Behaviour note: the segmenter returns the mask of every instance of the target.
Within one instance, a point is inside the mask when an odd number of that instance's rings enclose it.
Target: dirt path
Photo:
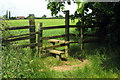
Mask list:
[[[52,69],[50,70],[60,71],[58,72],[64,71],[73,70],[77,67],[82,67],[86,64],[89,64],[89,61],[87,60],[83,60],[85,61],[80,61],[80,63],[78,64],[73,65],[69,65],[71,62],[64,61],[66,62],[63,62],[68,65],[56,66],[49,69]]]

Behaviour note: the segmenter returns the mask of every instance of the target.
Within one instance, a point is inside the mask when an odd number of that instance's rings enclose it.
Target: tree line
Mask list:
[[[65,17],[61,15],[56,16],[52,17],[54,16],[50,17],[46,17],[48,16],[44,14],[43,16],[39,17],[35,17],[35,19],[63,19]],[[11,11],[9,11],[7,10],[5,15],[3,15],[3,18],[8,20],[11,19],[20,19],[18,18],[22,16],[11,16]],[[29,19],[31,17],[29,16],[25,17],[23,16],[22,15],[23,19]]]

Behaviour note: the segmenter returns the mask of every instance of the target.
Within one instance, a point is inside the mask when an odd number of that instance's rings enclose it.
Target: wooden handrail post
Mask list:
[[[38,23],[38,55],[40,56],[42,52],[42,34],[43,30],[41,29],[42,27],[42,23]]]
[[[36,32],[35,27],[35,23],[34,14],[29,14],[30,19],[29,20],[29,26],[30,24],[29,32],[31,33]],[[30,39],[30,44],[35,43],[36,43],[36,34],[30,34],[30,36],[34,36]],[[31,57],[32,55],[33,57],[36,51],[36,47],[34,46],[30,46],[30,47],[32,51]]]
[[[82,52],[83,49],[83,27],[80,27],[80,48]]]
[[[81,25],[79,25],[81,27],[79,28],[79,35],[80,35],[80,49],[82,51],[83,50],[84,43],[83,43],[83,34],[84,34],[84,31],[83,28],[85,27],[83,25],[84,25],[84,21],[82,21]],[[80,21],[79,21],[80,22]],[[82,26],[81,26],[82,25]]]
[[[67,41],[69,41],[69,10],[64,11],[65,13],[65,27],[66,25],[65,31],[65,35],[67,35],[65,39]],[[69,49],[70,45],[68,44],[66,47],[66,53],[68,56],[69,52]]]

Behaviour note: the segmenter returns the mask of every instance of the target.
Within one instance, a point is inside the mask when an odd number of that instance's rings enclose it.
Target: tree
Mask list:
[[[11,17],[11,12],[9,10],[9,20]]]
[[[48,2],[47,8],[51,10],[51,14],[52,16],[56,16],[58,13],[59,12],[64,9],[64,3],[60,2],[50,2],[49,4]]]
[[[97,28],[96,35],[97,33],[100,38],[101,39],[108,40],[113,43],[116,43],[120,45],[120,29],[119,25],[120,27],[119,21],[120,23],[120,16],[119,18],[120,12],[120,2],[109,2],[105,3],[101,2],[103,3],[97,2],[93,2],[89,3],[85,2],[76,2],[76,3],[78,6],[78,8],[75,13],[71,16],[72,20],[77,19],[75,18],[79,18],[78,22],[77,23],[77,24],[82,25],[93,25],[101,27],[98,30]],[[49,8],[51,10],[51,14],[54,15],[55,15],[59,12],[63,10],[64,8],[65,3],[59,2],[50,2],[48,5],[48,10]],[[91,8],[92,12],[93,13],[88,13]],[[70,6],[70,3],[69,4]]]
[[[42,18],[46,18],[48,16],[44,15],[43,14]]]
[[[60,18],[65,18],[61,15],[57,16]]]
[[[8,9],[6,12],[5,19],[8,19]]]

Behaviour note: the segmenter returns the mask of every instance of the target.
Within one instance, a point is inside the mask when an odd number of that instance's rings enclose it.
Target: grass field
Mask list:
[[[111,48],[102,46],[94,43],[95,44],[90,43],[92,44],[88,44],[84,45],[87,47],[82,51],[80,51],[79,46],[79,44],[75,44],[71,45],[70,54],[71,55],[67,57],[68,61],[60,61],[57,59],[51,56],[49,56],[42,58],[37,57],[31,58],[30,55],[31,51],[27,48],[21,49],[17,49],[9,45],[9,47],[4,47],[2,52],[3,52],[3,74],[3,78],[120,78],[120,70],[118,69],[119,65],[117,65],[117,61],[116,58],[118,57],[120,50],[118,46],[117,50],[116,52],[116,48],[114,48],[111,50],[110,50]],[[36,21],[35,19],[36,25],[36,27],[38,27],[37,25],[40,21],[41,22],[43,23],[43,27],[51,26],[64,25],[64,19],[37,19]],[[58,29],[60,30],[55,29],[53,30],[48,30],[44,31],[43,36],[50,36],[64,34],[64,29]],[[28,25],[28,20],[10,20],[9,23],[10,26],[23,26]],[[29,30],[21,30],[17,31],[13,31],[9,33],[11,33],[14,35],[16,35],[29,32],[27,31]],[[22,41],[18,43],[20,44],[25,44],[30,42],[27,40],[26,41]],[[75,30],[75,28],[71,28],[70,31],[72,33],[77,33]],[[82,58],[81,57],[86,59],[83,59],[83,62],[78,60],[78,58]],[[78,39],[75,37],[71,37],[71,39],[76,40]],[[48,45],[46,41],[44,42],[44,46]],[[60,68],[63,68],[63,71],[59,71]],[[73,67],[73,69],[72,70],[72,66],[75,66],[80,65],[77,67]],[[76,24],[71,22],[70,24]],[[84,60],[87,60],[87,62],[84,62]],[[64,70],[67,68],[69,70]],[[61,38],[59,39],[64,39],[62,38]],[[54,69],[58,68],[57,69],[57,70]],[[35,54],[37,54],[36,52]],[[37,32],[37,29],[36,30]],[[74,38],[76,39],[73,39]],[[114,54],[116,55],[113,55]]]
[[[64,19],[36,19],[35,21],[36,27],[36,31],[38,31],[38,23],[41,22],[43,23],[43,27],[55,26],[64,25],[65,25],[65,23]],[[44,30],[43,33],[43,37],[51,36],[60,35],[65,33],[65,29],[55,29],[51,30]],[[29,25],[29,21],[27,20],[10,20],[9,22],[9,26],[24,26]],[[27,30],[21,30],[17,31],[19,30],[11,31],[12,35],[14,35],[18,34],[16,35],[20,34],[29,33],[29,32],[28,28]],[[71,28],[70,31],[72,33],[74,33],[75,29],[76,28]],[[74,24],[71,20],[70,23],[71,25],[75,25],[75,22]],[[28,40],[26,40],[26,44],[27,42],[28,44]],[[45,43],[46,41],[43,43],[46,44],[48,43]],[[60,38],[58,39],[62,39],[64,38]],[[23,42],[24,44],[25,42],[25,41]],[[21,43],[22,44],[22,40]]]

